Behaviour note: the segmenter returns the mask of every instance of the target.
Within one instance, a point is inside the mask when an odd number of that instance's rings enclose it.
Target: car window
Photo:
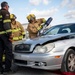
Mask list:
[[[65,28],[60,28],[60,29],[58,33],[58,34],[63,33],[71,33],[71,30],[68,26],[67,28],[63,27]]]
[[[55,27],[57,28],[51,30],[51,31],[47,33],[48,35],[52,34],[53,35],[57,34],[59,30],[59,27]]]
[[[64,24],[60,25],[57,25],[50,28],[46,31],[45,30],[44,35],[53,35],[57,34],[70,33],[74,33],[75,31],[75,24]]]
[[[66,30],[69,34],[71,31],[71,29],[69,28],[65,28],[61,30]]]
[[[74,33],[75,31],[75,24],[71,24],[73,25],[70,25],[71,31],[71,33]]]

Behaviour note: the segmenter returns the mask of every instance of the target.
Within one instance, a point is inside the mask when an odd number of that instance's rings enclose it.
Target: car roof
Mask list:
[[[75,24],[75,23],[66,23],[62,24],[54,25],[55,26],[60,26],[67,25],[71,25]]]

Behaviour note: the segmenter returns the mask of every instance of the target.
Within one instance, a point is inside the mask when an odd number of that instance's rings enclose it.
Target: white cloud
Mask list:
[[[68,6],[69,0],[62,0],[61,5],[61,7],[65,7],[67,4]]]
[[[71,11],[67,11],[69,12],[64,15],[67,19],[74,19],[75,17],[75,10],[69,10]]]
[[[39,5],[41,1],[42,0],[29,0],[29,2],[33,5]]]
[[[70,8],[75,8],[75,0],[71,0],[71,1],[68,6]]]
[[[46,6],[47,5],[49,4],[49,0],[43,0],[43,2]]]
[[[61,3],[61,7],[65,7],[65,6],[69,8],[67,9],[75,8],[75,0],[63,0]]]
[[[32,13],[36,15],[37,18],[43,17],[47,18],[54,15],[58,10],[57,8],[51,8],[53,9],[46,10],[42,10],[42,11],[34,9],[35,10],[33,10],[29,13],[28,14]]]
[[[9,12],[12,13],[13,11],[12,7],[11,9],[10,7]]]
[[[34,5],[38,5],[42,3],[46,5],[49,4],[50,0],[29,0],[30,4]]]

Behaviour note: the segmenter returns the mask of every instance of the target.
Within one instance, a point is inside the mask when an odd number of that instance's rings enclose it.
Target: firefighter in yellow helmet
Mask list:
[[[46,20],[44,18],[36,19],[36,16],[33,14],[29,14],[27,17],[29,23],[27,29],[29,33],[29,38],[36,38],[39,30],[41,29],[42,25],[41,24],[46,22]]]
[[[21,40],[25,37],[25,32],[23,27],[20,22],[16,21],[16,19],[17,17],[13,14],[10,15],[11,23],[12,33],[13,39],[12,37],[12,41],[16,41]]]

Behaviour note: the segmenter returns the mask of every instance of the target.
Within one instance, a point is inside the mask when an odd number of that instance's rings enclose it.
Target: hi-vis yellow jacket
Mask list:
[[[13,24],[11,23],[12,34],[13,38],[12,40],[15,41],[22,40],[23,38],[24,35],[25,37],[25,32],[23,26],[17,21],[15,21],[15,24]]]

